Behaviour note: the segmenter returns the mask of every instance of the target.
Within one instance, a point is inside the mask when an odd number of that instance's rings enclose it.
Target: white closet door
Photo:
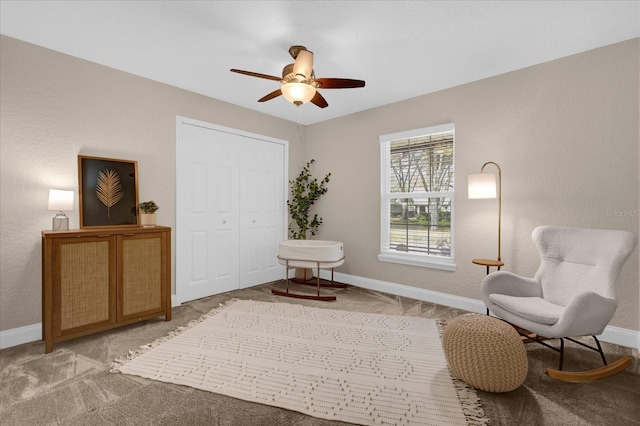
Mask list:
[[[215,294],[281,279],[284,271],[277,261],[277,246],[285,237],[286,144],[256,138],[249,135],[233,133],[231,129],[227,129],[178,117],[176,208],[176,295],[179,303]]]
[[[239,281],[238,256],[233,254],[239,251],[239,221],[238,210],[239,184],[237,176],[237,154],[234,146],[221,137],[226,135],[205,128],[187,125],[183,130],[181,145],[183,155],[182,164],[178,166],[183,179],[178,179],[177,196],[177,212],[181,218],[176,234],[177,262],[177,291],[181,302],[236,289]]]
[[[244,288],[266,282],[277,280],[283,278],[283,269],[277,261],[277,253],[278,245],[283,236],[284,195],[283,178],[284,145],[275,143],[268,143],[249,140],[242,157],[243,161],[240,176],[240,287]]]
[[[212,172],[208,175],[210,195],[209,208],[210,213],[208,226],[210,230],[209,249],[209,263],[212,267],[211,276],[214,292],[207,295],[216,294],[232,290],[238,289],[239,277],[239,260],[237,254],[239,250],[239,188],[238,151],[235,146],[236,143],[242,143],[242,137],[209,130],[211,149],[209,160]]]

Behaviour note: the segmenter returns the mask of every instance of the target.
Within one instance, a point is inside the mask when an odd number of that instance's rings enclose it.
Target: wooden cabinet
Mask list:
[[[60,232],[42,231],[42,284],[43,338],[45,342],[45,353],[51,352],[54,343],[163,315],[167,321],[171,321],[171,228],[158,226],[146,228],[135,227],[87,229]]]

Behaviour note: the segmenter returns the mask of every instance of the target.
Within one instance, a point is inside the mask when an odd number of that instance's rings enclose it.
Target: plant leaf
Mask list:
[[[107,208],[107,214],[110,218],[110,208],[119,202],[124,196],[120,179],[120,177],[116,171],[111,169],[107,169],[98,172],[96,191],[97,197]]]

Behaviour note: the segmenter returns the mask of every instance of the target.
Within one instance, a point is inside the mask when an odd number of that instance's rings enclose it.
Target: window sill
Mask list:
[[[402,254],[383,252],[378,255],[378,259],[379,261],[395,263],[421,267],[444,270],[451,271],[456,271],[456,265],[453,259],[440,259],[429,256],[425,256],[410,254]]]

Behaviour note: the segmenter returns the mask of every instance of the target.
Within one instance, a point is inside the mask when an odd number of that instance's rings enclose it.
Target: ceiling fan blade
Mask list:
[[[282,95],[282,93],[281,89],[278,89],[266,95],[257,101],[260,102],[264,102],[272,99],[278,96]]]
[[[293,69],[293,73],[296,75],[303,75],[307,79],[311,77],[313,70],[313,53],[307,50],[300,50],[297,54],[294,64]]]
[[[361,80],[350,79],[334,78],[318,78],[314,80],[319,83],[319,87],[323,89],[337,89],[352,88],[365,87],[365,81]]]
[[[264,74],[258,73],[236,69],[232,69],[229,71],[233,72],[250,76],[262,78],[275,81],[280,81],[283,79],[280,77],[272,76]]]
[[[325,98],[324,98],[317,90],[316,93],[310,102],[321,108],[325,108],[329,105],[328,104]]]

